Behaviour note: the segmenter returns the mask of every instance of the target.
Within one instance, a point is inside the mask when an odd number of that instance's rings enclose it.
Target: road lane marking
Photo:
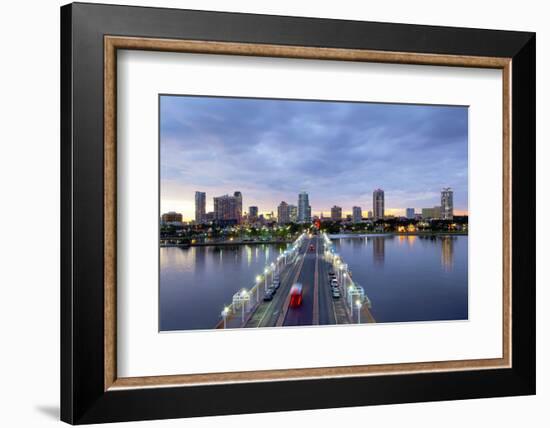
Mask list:
[[[319,289],[318,280],[319,257],[318,252],[319,247],[318,243],[318,239],[316,237],[316,242],[315,255],[316,259],[315,262],[314,281],[313,312],[313,316],[312,325],[319,325],[319,300],[318,287]]]
[[[289,292],[284,303],[281,313],[278,318],[277,323],[276,321],[276,326],[282,326],[284,323],[288,310],[290,302],[290,292]],[[296,274],[292,283],[296,283],[297,280],[302,269],[306,256],[308,245],[310,241],[308,238],[308,241],[305,246],[306,250],[304,254],[300,263],[299,269],[297,270]]]

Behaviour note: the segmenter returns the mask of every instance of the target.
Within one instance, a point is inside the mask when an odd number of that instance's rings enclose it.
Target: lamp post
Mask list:
[[[357,320],[358,324],[360,324],[360,312],[362,304],[360,300],[358,300],[356,301],[357,311],[357,315],[358,313]]]
[[[244,324],[245,310],[246,300],[245,300],[248,295],[247,291],[245,290],[244,289],[241,293],[241,297],[243,297],[242,302],[241,300],[242,314],[242,321]]]
[[[264,270],[264,279],[265,277],[264,286],[264,292],[267,292],[267,279],[269,271],[268,267],[267,266]]]
[[[229,308],[227,306],[222,310],[221,315],[223,319],[223,328],[226,329],[226,322],[227,316],[229,312]]]
[[[256,284],[257,296],[257,300],[259,303],[259,288],[261,280],[261,276],[259,275],[257,276],[256,277]]]

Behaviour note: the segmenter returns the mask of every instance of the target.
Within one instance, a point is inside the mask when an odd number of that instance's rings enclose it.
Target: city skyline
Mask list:
[[[414,207],[416,211],[441,204],[440,192],[445,186],[455,189],[454,215],[467,214],[467,107],[458,107],[226,98],[161,96],[161,212],[175,211],[182,214],[184,221],[196,220],[195,192],[206,192],[205,212],[213,211],[213,198],[241,191],[243,214],[249,206],[258,206],[258,214],[276,213],[281,201],[299,206],[298,195],[304,189],[308,193],[312,216],[329,216],[334,204],[342,208],[342,216],[350,215],[354,206],[361,207],[363,212],[373,211],[372,192],[379,187],[385,190],[385,215],[405,216],[407,208]]]

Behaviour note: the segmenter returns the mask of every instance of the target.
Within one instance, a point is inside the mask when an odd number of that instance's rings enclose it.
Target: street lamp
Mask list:
[[[264,284],[264,292],[267,292],[267,279],[269,271],[269,270],[267,266],[264,270],[264,272],[265,276],[264,274],[265,279]]]
[[[229,312],[229,308],[227,306],[222,310],[221,315],[223,319],[223,328],[226,329],[226,319]]]
[[[256,276],[256,280],[257,300],[259,303],[259,289],[260,283],[262,278],[261,275],[257,275],[259,276]]]
[[[244,323],[245,308],[246,302],[248,296],[248,292],[247,291],[243,289],[241,293],[242,301],[241,299],[242,315],[242,322]]]
[[[358,317],[358,324],[360,324],[360,311],[362,304],[360,300],[357,300],[356,302]]]

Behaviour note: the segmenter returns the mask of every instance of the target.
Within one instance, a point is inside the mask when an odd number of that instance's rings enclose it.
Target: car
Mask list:
[[[330,278],[334,278],[336,276],[334,272],[329,272],[328,275]]]
[[[332,285],[336,285],[337,287],[338,283],[338,282],[336,278],[334,278],[330,280],[331,284]]]
[[[332,297],[335,298],[340,298],[340,292],[338,288],[333,288],[332,291]]]
[[[274,286],[272,285],[268,287],[267,292],[270,292],[271,294],[275,294],[277,290],[278,289]]]
[[[273,299],[273,295],[270,293],[266,293],[263,298],[263,301],[271,301]]]
[[[311,252],[315,251],[315,248],[313,244],[312,243],[309,247],[309,251]]]
[[[290,306],[292,307],[296,307],[301,306],[303,297],[302,294],[302,286],[300,283],[296,283],[291,287],[290,294]]]
[[[280,286],[280,281],[276,280],[274,280],[271,286],[271,288],[278,289]]]

